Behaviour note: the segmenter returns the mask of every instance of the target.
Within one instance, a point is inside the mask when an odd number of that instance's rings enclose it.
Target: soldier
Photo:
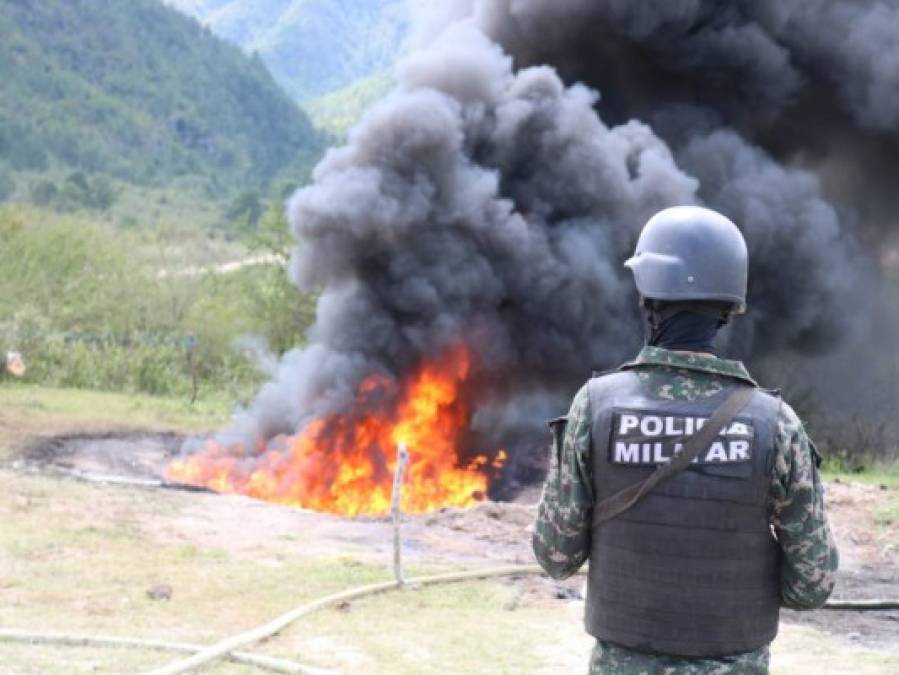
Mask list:
[[[793,409],[775,394],[759,389],[741,362],[718,358],[712,339],[731,317],[745,310],[748,250],[739,229],[726,217],[702,207],[675,207],[656,214],[643,228],[634,256],[625,263],[634,274],[646,327],[646,345],[634,360],[613,373],[593,378],[576,394],[567,417],[554,421],[555,442],[532,541],[538,562],[556,580],[571,576],[590,558],[584,627],[595,639],[590,674],[767,674],[770,643],[777,633],[779,606],[807,610],[822,606],[832,590],[839,558],[826,521],[817,466],[821,460]],[[641,497],[624,504],[622,489],[638,485],[681,454],[684,469],[664,478]],[[713,417],[726,423],[704,432],[713,442],[688,442]],[[716,410],[735,407],[723,402],[742,397],[738,413]]]

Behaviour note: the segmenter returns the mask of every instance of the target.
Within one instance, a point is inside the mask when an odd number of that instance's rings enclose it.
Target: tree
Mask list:
[[[56,195],[50,195],[50,199],[54,199],[63,210],[72,210],[83,208],[106,210],[115,202],[118,194],[111,181],[105,176],[95,176],[90,178],[80,170],[69,174],[63,184],[62,190]],[[45,192],[52,193],[51,189]],[[45,197],[46,193],[40,196]]]
[[[227,229],[232,232],[248,232],[254,229],[264,212],[264,207],[260,193],[254,189],[248,189],[238,194],[232,201],[226,211],[225,216],[227,223]]]
[[[31,186],[31,199],[34,204],[40,206],[48,206],[55,201],[59,193],[58,187],[51,181],[46,179],[42,179]]]
[[[90,189],[90,200],[93,207],[100,210],[108,210],[116,200],[118,196],[118,192],[114,187],[111,181],[105,176],[100,175],[95,177],[91,182]]]

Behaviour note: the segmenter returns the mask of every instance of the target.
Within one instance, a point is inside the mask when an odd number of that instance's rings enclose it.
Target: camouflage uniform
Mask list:
[[[770,485],[769,516],[782,550],[781,593],[783,606],[796,609],[811,609],[822,606],[832,590],[839,558],[825,518],[822,487],[818,477],[814,449],[799,419],[790,406],[782,402],[777,421],[775,459]],[[573,575],[589,557],[593,495],[590,399],[586,385],[574,396],[562,444],[552,455],[535,526],[533,545],[538,562],[554,578],[561,579]],[[671,351],[655,347],[645,347],[635,361],[640,379],[656,397],[673,400],[694,400],[715,395],[733,378],[755,384],[741,363],[702,354]],[[646,654],[598,640],[591,659],[591,675],[710,674],[764,674],[768,672],[769,648],[723,658],[694,659]]]

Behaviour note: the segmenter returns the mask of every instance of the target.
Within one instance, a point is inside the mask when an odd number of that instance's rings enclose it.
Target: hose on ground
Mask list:
[[[300,618],[318,610],[343,602],[402,588],[403,586],[412,587],[506,576],[525,576],[544,573],[538,565],[515,565],[464,572],[410,578],[401,583],[396,580],[363,586],[330,595],[300,606],[261,626],[225,639],[187,658],[151,672],[146,675],[176,675],[187,672],[221,657],[235,649],[273,636]],[[857,610],[890,609],[899,608],[899,600],[834,600],[827,603],[824,608]]]
[[[542,569],[536,565],[516,565],[463,572],[408,578],[401,584],[397,580],[362,586],[330,595],[300,606],[261,626],[225,639],[187,658],[152,671],[146,675],[175,675],[187,672],[222,657],[235,649],[273,636],[300,618],[320,609],[340,603],[397,589],[479,579],[507,576],[523,576],[543,573]]]
[[[101,647],[132,648],[189,653],[195,653],[203,650],[205,646],[188,643],[105,636],[101,636],[61,633],[37,633],[13,629],[0,629],[0,641],[9,642],[19,642],[31,644],[44,644],[75,647]],[[295,662],[279,658],[233,651],[223,656],[228,660],[238,663],[264,669],[273,672],[306,675],[315,675],[322,672],[304,666]]]
[[[320,675],[328,671],[319,670],[286,660],[235,651],[241,647],[271,637],[304,616],[339,603],[403,588],[508,576],[526,576],[544,573],[538,565],[514,565],[463,572],[409,578],[401,585],[397,580],[361,586],[326,596],[298,607],[261,626],[225,639],[210,646],[116,637],[57,634],[38,634],[21,631],[0,629],[0,641],[14,641],[82,646],[117,647],[131,647],[190,653],[194,653],[189,657],[152,671],[147,675],[174,675],[187,672],[221,658],[259,667],[275,672]],[[899,599],[851,600],[835,600],[827,601],[823,609],[864,611],[899,609]]]
[[[525,576],[545,573],[538,565],[515,565],[464,572],[419,577],[406,579],[404,583],[393,581],[367,585],[330,595],[296,608],[261,626],[225,639],[190,657],[151,672],[146,675],[176,675],[187,672],[221,657],[237,648],[271,637],[302,617],[318,610],[343,602],[402,588],[404,586],[411,587],[506,576]],[[824,609],[861,610],[899,609],[899,600],[832,600],[825,604]]]
[[[851,600],[835,599],[826,601],[823,609],[838,610],[853,610],[857,611],[874,610],[895,610],[899,609],[899,599],[877,599]]]

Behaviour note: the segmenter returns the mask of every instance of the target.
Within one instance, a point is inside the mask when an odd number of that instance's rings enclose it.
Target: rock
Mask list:
[[[173,594],[173,589],[171,585],[167,584],[157,584],[146,590],[147,597],[152,600],[170,600]]]

